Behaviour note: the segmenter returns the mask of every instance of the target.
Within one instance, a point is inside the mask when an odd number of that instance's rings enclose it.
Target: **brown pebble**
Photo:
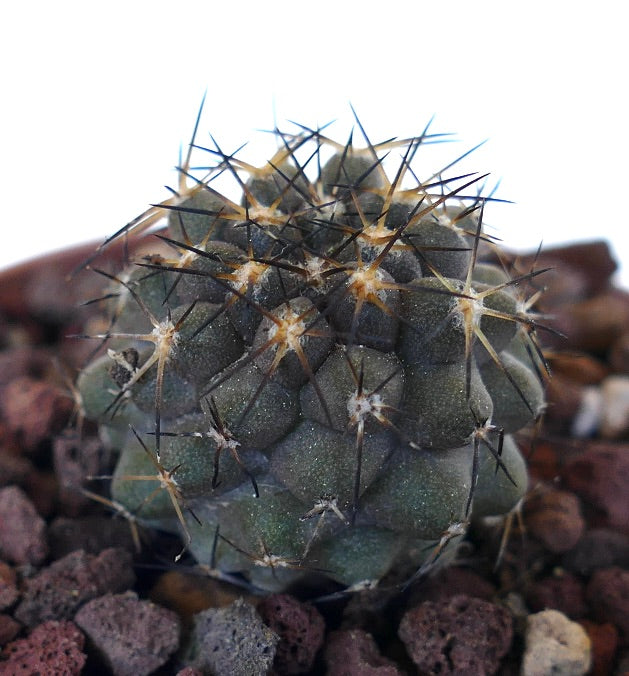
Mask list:
[[[528,605],[533,612],[537,612],[548,609],[558,610],[571,619],[581,618],[589,611],[585,599],[585,588],[582,582],[575,576],[565,571],[560,572],[532,583],[526,591],[526,600]]]
[[[585,577],[591,576],[596,569],[617,566],[629,569],[629,536],[611,529],[590,529],[583,536],[574,548],[565,554],[562,560],[562,564],[566,569]]]
[[[525,502],[524,517],[528,531],[545,545],[551,552],[558,553],[568,551],[574,547],[584,532],[585,524],[581,512],[578,498],[574,494],[567,491],[545,488],[531,493]]]
[[[618,643],[618,632],[613,624],[609,623],[601,624],[597,624],[587,619],[579,620],[579,622],[590,638],[592,651],[592,665],[589,674],[591,676],[606,676],[612,672],[613,665]]]
[[[532,478],[544,481],[552,481],[560,474],[561,460],[561,450],[554,444],[539,440],[534,445],[527,458],[529,472]]]
[[[7,661],[0,661],[0,676],[15,676],[19,674],[28,674],[77,676],[81,673],[86,661],[86,655],[82,652],[84,644],[84,637],[75,624],[69,621],[48,621],[35,628],[27,638],[16,640],[6,645],[1,654],[1,658]]]
[[[58,486],[55,475],[52,471],[44,471],[34,470],[28,474],[24,484],[24,489],[39,514],[46,518],[53,514],[56,503],[56,498]]]
[[[62,430],[68,423],[74,405],[70,396],[58,387],[44,381],[34,379],[28,376],[24,376],[13,380],[5,387],[0,405],[2,412],[9,429],[17,435],[25,451],[30,452],[35,451],[43,441],[47,440]]]
[[[569,338],[569,346],[574,349],[603,354],[609,350],[615,342],[629,327],[629,292],[618,289],[612,288],[592,298],[573,304],[558,312],[557,319],[550,322]]]
[[[564,352],[559,352],[551,359],[551,369],[553,378],[560,376],[574,383],[582,385],[598,385],[604,378],[610,374],[610,368],[605,363],[591,355],[586,353]]]
[[[403,676],[401,672],[394,663],[381,655],[374,639],[369,633],[361,629],[348,629],[331,632],[327,639],[325,649],[325,660],[327,667],[327,676]]]
[[[15,434],[11,431],[5,421],[0,417],[0,455],[15,456],[22,456],[22,449],[18,439],[17,439]]]
[[[401,621],[398,633],[412,659],[420,671],[429,673],[479,675],[494,674],[499,669],[501,660],[509,650],[513,636],[512,617],[505,608],[482,600],[459,594],[446,601],[434,603],[427,601],[406,612]]]
[[[604,442],[591,442],[580,456],[567,462],[562,472],[562,477],[567,488],[574,492],[600,512],[600,519],[593,525],[614,527],[629,533],[629,475],[629,450],[627,445]]]
[[[48,548],[46,540],[46,525],[25,493],[18,486],[8,486],[0,490],[0,556],[13,563],[38,565],[45,559],[48,553]]]
[[[175,611],[183,618],[190,621],[193,615],[209,608],[225,607],[231,604],[238,598],[247,596],[241,589],[206,576],[199,574],[187,573],[176,570],[172,570],[161,575],[152,589],[150,595],[151,600]]]
[[[610,622],[614,624],[619,632],[620,643],[624,646],[629,645],[629,570],[625,570],[618,567],[612,567],[595,571],[587,586],[586,597],[592,609],[594,618],[601,622]]]
[[[543,285],[549,289],[543,296],[544,301],[562,305],[571,299],[576,300],[599,294],[609,286],[611,276],[616,270],[618,266],[612,254],[609,243],[605,240],[595,240],[591,241],[545,248],[541,252],[518,257],[518,269],[526,272],[534,265],[536,269],[552,268],[540,278]]]
[[[116,676],[147,676],[164,665],[179,646],[180,621],[175,613],[148,601],[140,600],[134,592],[114,595],[108,594],[92,600],[83,606],[76,615],[75,621],[88,637],[93,645]]]
[[[12,484],[24,485],[28,476],[34,469],[32,464],[27,458],[9,453],[5,453],[0,450],[0,487]]]
[[[14,569],[3,561],[0,561],[0,610],[4,610],[13,605],[19,596],[19,592],[17,588],[17,575]]]
[[[15,638],[21,629],[22,625],[15,620],[10,615],[4,614],[0,614],[0,648]]]
[[[613,372],[621,374],[629,375],[629,329],[628,329],[618,337],[611,347],[608,356],[608,361]]]
[[[49,619],[70,619],[81,605],[89,600],[106,593],[124,591],[133,585],[135,581],[130,553],[119,549],[107,549],[97,556],[90,555],[81,550],[76,551],[44,568],[35,576],[26,580],[23,598],[14,614],[17,619],[28,626],[32,626]]]
[[[550,428],[559,433],[566,433],[570,430],[574,418],[581,406],[583,395],[584,386],[559,374],[549,379],[546,390],[547,402],[547,408],[545,416],[545,422]]]

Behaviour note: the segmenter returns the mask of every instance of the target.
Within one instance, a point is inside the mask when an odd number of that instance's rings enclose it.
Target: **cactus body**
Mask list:
[[[120,449],[120,457],[112,484],[112,498],[141,520],[167,528],[178,525],[197,561],[230,574],[240,574],[257,586],[278,590],[310,571],[321,572],[347,586],[377,581],[412,550],[418,567],[449,531],[460,535],[472,517],[506,513],[520,500],[528,484],[523,459],[511,436],[541,413],[544,403],[532,320],[521,301],[530,277],[512,280],[500,266],[480,261],[480,249],[490,250],[480,222],[486,199],[474,195],[474,181],[448,180],[425,187],[409,169],[409,159],[425,137],[364,148],[338,145],[314,131],[281,136],[282,147],[267,167],[255,168],[217,151],[217,170],[237,175],[242,194],[233,201],[213,189],[211,176],[169,201],[166,241],[173,253],[130,264],[111,280],[109,350],[84,369],[78,380],[87,416],[98,421],[104,436]],[[406,155],[391,177],[384,170],[381,158],[394,149]]]

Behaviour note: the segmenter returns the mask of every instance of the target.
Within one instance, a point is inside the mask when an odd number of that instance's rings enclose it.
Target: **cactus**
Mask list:
[[[98,421],[102,437],[120,453],[111,484],[111,502],[143,524],[180,532],[195,560],[216,575],[240,575],[256,588],[279,589],[314,571],[350,588],[376,583],[402,559],[423,571],[464,535],[471,518],[509,513],[526,491],[528,473],[513,436],[544,410],[544,362],[536,340],[536,319],[531,309],[537,271],[511,277],[496,261],[497,243],[483,230],[483,213],[492,196],[482,197],[482,177],[446,177],[438,170],[421,182],[412,166],[419,150],[440,138],[425,131],[419,137],[379,144],[338,144],[319,131],[300,126],[296,134],[277,132],[280,149],[266,165],[256,168],[214,146],[212,170],[189,186],[189,155],[176,196],[144,213],[122,232],[135,234],[167,214],[167,230],[159,235],[160,253],[139,260],[108,276],[106,308],[110,327],[98,336],[107,346],[80,374],[78,384],[85,417]],[[239,186],[240,198],[232,201],[214,187],[218,175],[230,175]],[[391,156],[402,156],[391,171]]]

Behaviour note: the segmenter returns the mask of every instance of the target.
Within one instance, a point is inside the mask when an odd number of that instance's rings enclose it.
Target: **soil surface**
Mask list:
[[[99,295],[103,278],[84,270],[67,280],[67,276],[92,248],[51,256],[0,274],[0,674],[299,674],[361,675],[426,674],[629,674],[629,293],[612,285],[615,264],[605,242],[591,242],[517,259],[517,270],[552,268],[539,279],[546,288],[539,302],[539,335],[552,376],[547,385],[548,406],[543,423],[520,434],[518,440],[528,459],[532,482],[521,509],[509,519],[474,524],[453,564],[402,589],[399,570],[374,589],[345,593],[319,580],[265,599],[202,573],[190,558],[174,563],[180,544],[173,537],[137,528],[107,500],[107,484],[87,477],[110,474],[114,461],[89,422],[82,420],[73,382],[94,345],[71,336],[97,332],[98,304],[80,304]],[[111,266],[123,252],[119,248],[109,254]]]

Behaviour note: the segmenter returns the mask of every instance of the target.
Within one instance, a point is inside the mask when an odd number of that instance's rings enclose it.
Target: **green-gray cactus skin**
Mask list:
[[[527,491],[526,465],[512,435],[533,421],[544,408],[544,393],[534,321],[525,298],[530,275],[512,278],[498,265],[481,260],[480,248],[490,248],[482,232],[482,212],[490,198],[473,197],[475,180],[451,179],[424,188],[407,161],[427,137],[360,148],[336,144],[315,131],[279,135],[280,150],[265,167],[256,168],[216,151],[216,174],[226,171],[238,177],[242,196],[232,201],[212,188],[212,177],[185,188],[161,207],[169,219],[159,255],[130,264],[111,279],[107,349],[80,373],[78,387],[86,416],[99,422],[102,436],[120,452],[111,487],[112,502],[148,525],[180,530],[194,559],[218,574],[239,575],[256,587],[275,591],[316,570],[350,589],[376,583],[412,551],[417,567],[429,566],[460,538],[472,519],[509,513]],[[388,175],[381,160],[394,148],[405,157]]]

